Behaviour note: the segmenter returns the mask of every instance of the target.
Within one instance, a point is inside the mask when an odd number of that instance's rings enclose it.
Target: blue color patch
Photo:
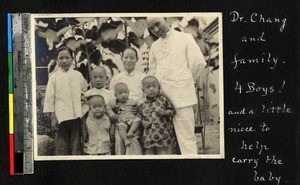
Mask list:
[[[8,13],[10,14],[7,14],[7,23],[8,39],[8,52],[12,52],[12,14]]]

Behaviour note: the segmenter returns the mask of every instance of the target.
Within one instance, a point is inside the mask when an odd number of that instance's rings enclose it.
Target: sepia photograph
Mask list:
[[[74,13],[64,14],[31,14],[32,80],[32,99],[34,138],[34,160],[86,160],[97,159],[101,160],[144,159],[225,159],[224,128],[223,62],[222,24],[222,13],[218,12],[210,13],[196,13],[106,13],[78,14]]]

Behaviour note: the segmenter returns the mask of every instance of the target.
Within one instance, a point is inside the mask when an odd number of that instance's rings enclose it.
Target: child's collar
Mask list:
[[[152,98],[146,96],[146,100],[150,101],[148,102],[152,102],[155,101],[159,96],[160,98],[160,94],[158,94],[158,95]]]
[[[94,120],[105,120],[106,118],[105,119],[105,114],[102,115],[99,119],[95,119],[92,113],[91,114],[91,119]]]
[[[59,66],[60,71],[66,73],[70,71],[71,69],[70,67],[67,71],[60,67]]]
[[[129,76],[133,76],[135,73],[135,69],[133,69],[129,74],[127,70],[124,70],[125,74]]]
[[[116,103],[126,104],[124,103],[128,102],[129,98],[126,98],[128,99],[124,102],[121,102],[117,99],[116,98]]]
[[[106,89],[105,88],[105,86],[104,86],[100,88],[93,87],[93,89],[100,90]]]

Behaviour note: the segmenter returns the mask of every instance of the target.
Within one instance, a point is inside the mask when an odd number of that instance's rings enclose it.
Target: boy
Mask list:
[[[87,98],[93,95],[99,94],[97,95],[102,95],[105,100],[105,102],[109,102],[113,99],[114,99],[113,95],[110,91],[105,88],[105,85],[107,81],[107,74],[105,68],[104,68],[100,66],[96,66],[92,71],[90,77],[91,77],[91,81],[93,88],[92,88],[83,94]],[[113,112],[108,112],[111,113]],[[112,114],[111,116],[113,116]]]
[[[89,98],[89,106],[90,112],[86,120],[86,128],[88,135],[89,141],[88,139],[87,149],[86,153],[90,155],[110,155],[110,134],[111,126],[109,116],[105,115],[106,109],[105,101],[102,95],[94,95]]]
[[[84,93],[84,97],[88,99],[90,97],[96,95],[100,95],[104,98],[105,102],[109,102],[114,98],[112,94],[109,90],[105,89],[105,84],[107,81],[107,74],[105,68],[98,66],[93,69],[90,76],[91,78],[91,82],[93,86],[94,87]],[[106,112],[110,119],[113,124],[111,125],[112,129],[110,131],[111,140],[113,143],[114,139],[114,130],[115,126],[114,123],[116,119],[115,115],[109,106],[106,107]],[[86,127],[85,120],[88,115],[87,111],[89,110],[88,106],[85,102],[83,105],[83,139],[86,143],[88,139],[86,131]]]

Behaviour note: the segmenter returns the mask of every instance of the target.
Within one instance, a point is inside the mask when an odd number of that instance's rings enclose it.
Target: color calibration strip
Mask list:
[[[23,59],[21,58],[22,50],[23,50],[22,45],[21,20],[21,14],[7,14],[8,38],[8,75],[9,101],[9,135],[10,171],[10,175],[22,175],[24,171],[23,169],[24,159],[23,161],[24,156],[23,127],[23,120],[22,115],[24,111],[23,109],[22,86],[22,77],[19,76],[22,75],[20,65]]]
[[[30,36],[30,14],[26,13],[20,14],[7,14],[8,28],[8,49],[9,83],[9,129],[10,173],[12,175],[33,174],[34,170],[33,147],[32,115],[31,102],[31,59],[30,55],[31,51]]]
[[[10,166],[10,175],[16,175],[15,170],[15,160],[14,141],[14,99],[13,92],[14,88],[13,79],[13,55],[12,28],[12,14],[7,14],[7,19],[8,47],[8,79],[9,105],[9,154],[10,158],[9,162]]]

